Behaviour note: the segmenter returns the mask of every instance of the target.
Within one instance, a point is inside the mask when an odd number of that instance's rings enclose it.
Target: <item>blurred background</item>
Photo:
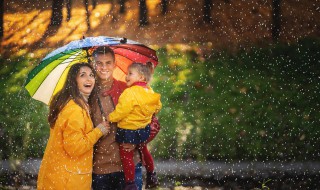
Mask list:
[[[105,36],[124,37],[144,44],[156,50],[159,60],[151,86],[162,95],[163,108],[159,115],[162,128],[158,136],[149,146],[157,162],[157,166],[162,177],[163,188],[237,189],[247,189],[262,188],[265,184],[272,189],[319,189],[320,137],[320,69],[320,4],[319,0],[163,0],[7,0],[0,0],[0,36],[1,40],[0,53],[0,145],[0,189],[21,188],[34,189],[37,171],[49,134],[49,126],[47,121],[48,107],[38,101],[31,99],[24,87],[27,74],[51,51],[71,41],[90,36]]]

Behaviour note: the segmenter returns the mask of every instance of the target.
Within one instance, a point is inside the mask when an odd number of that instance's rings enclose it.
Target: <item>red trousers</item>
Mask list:
[[[120,155],[122,163],[125,176],[125,181],[128,182],[134,182],[135,178],[135,165],[133,160],[134,150],[130,151],[123,150],[125,149],[123,147],[120,143]],[[145,165],[147,172],[153,172],[154,170],[154,164],[153,159],[148,149],[146,144],[141,144],[137,146],[139,147],[138,148],[141,153],[144,160]]]

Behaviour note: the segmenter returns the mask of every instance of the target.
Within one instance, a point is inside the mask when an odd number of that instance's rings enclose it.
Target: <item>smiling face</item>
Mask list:
[[[116,68],[116,65],[113,57],[110,52],[105,54],[98,54],[93,57],[94,59],[94,67],[98,76],[99,80],[108,80],[112,79],[114,69]]]
[[[81,93],[87,96],[89,96],[91,93],[93,89],[95,84],[95,80],[93,71],[89,67],[85,66],[84,66],[82,67],[81,67],[78,74],[77,75],[76,80],[78,88],[80,92]]]
[[[140,73],[138,71],[136,68],[130,68],[129,67],[128,72],[126,76],[126,82],[127,86],[132,86],[133,83],[138,82],[144,82],[145,80],[144,76]]]

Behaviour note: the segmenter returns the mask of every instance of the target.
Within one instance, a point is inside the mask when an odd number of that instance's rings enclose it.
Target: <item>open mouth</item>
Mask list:
[[[92,87],[92,84],[84,84],[84,87],[88,88]]]

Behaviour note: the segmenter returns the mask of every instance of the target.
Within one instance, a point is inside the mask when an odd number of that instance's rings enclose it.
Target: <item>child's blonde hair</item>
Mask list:
[[[147,83],[151,80],[154,69],[154,66],[152,62],[147,62],[146,64],[135,62],[131,64],[128,68],[129,69],[136,69],[139,73],[145,77],[145,82],[147,82]]]

